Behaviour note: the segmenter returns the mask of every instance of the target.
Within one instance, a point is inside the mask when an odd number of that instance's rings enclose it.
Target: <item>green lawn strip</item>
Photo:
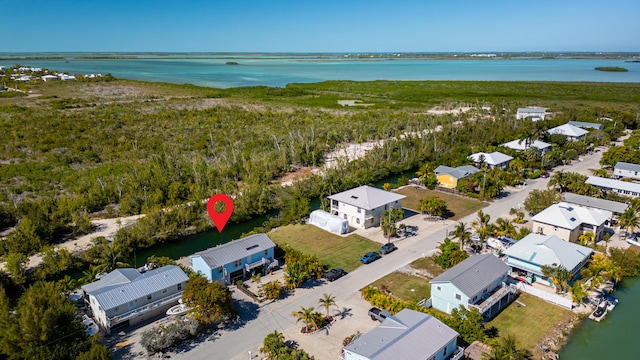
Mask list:
[[[423,189],[417,189],[413,187],[406,187],[397,191],[397,193],[407,196],[401,200],[401,205],[406,208],[415,210],[417,211],[421,200],[427,197],[436,196],[445,201],[448,208],[454,215],[451,219],[456,220],[460,219],[481,209],[487,206],[487,204],[475,199],[446,193],[435,190]]]
[[[428,280],[424,278],[399,272],[393,272],[372,283],[371,286],[381,289],[385,286],[394,296],[402,300],[407,301],[417,302],[423,299],[428,299],[430,296],[430,284]]]
[[[548,334],[554,330],[560,322],[566,321],[575,315],[571,311],[552,304],[548,303],[543,300],[528,294],[523,294],[517,299],[527,306],[522,306],[514,302],[486,325],[488,327],[495,326],[499,331],[499,337],[509,333],[516,336],[520,347],[535,351],[539,342]]]
[[[439,266],[439,265],[435,263],[432,257],[428,257],[426,258],[420,258],[416,260],[411,263],[411,267],[416,269],[425,270],[435,277],[446,271]]]
[[[306,254],[316,255],[321,263],[325,264],[330,267],[339,267],[349,272],[361,265],[359,261],[360,257],[366,252],[379,250],[380,244],[369,240],[355,234],[344,237],[333,234],[323,230],[315,226],[306,224],[308,225],[291,225],[278,228],[267,235],[278,245],[288,245]]]

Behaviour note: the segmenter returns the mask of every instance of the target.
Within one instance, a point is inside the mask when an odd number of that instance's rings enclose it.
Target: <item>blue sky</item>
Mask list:
[[[194,0],[25,0],[17,1],[1,0],[0,4],[3,14],[0,24],[0,52],[133,52],[144,51],[187,52],[483,52],[518,51],[640,51],[640,0],[612,0],[608,1],[544,0],[405,0],[401,1],[301,0],[210,0],[206,1]]]

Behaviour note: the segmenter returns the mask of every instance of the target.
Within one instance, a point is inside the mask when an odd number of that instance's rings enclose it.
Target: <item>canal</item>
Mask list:
[[[619,299],[619,303],[611,313],[607,314],[605,319],[599,323],[585,318],[582,323],[573,333],[569,341],[559,354],[561,359],[566,360],[597,359],[640,359],[635,344],[637,335],[635,331],[640,330],[640,311],[636,308],[636,304],[640,304],[640,277],[623,280],[613,295]]]

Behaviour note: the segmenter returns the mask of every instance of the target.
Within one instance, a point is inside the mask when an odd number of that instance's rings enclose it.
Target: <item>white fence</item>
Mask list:
[[[546,301],[568,309],[572,309],[572,300],[544,290],[536,288],[530,285],[525,284],[521,282],[517,284],[517,289],[540,298]]]

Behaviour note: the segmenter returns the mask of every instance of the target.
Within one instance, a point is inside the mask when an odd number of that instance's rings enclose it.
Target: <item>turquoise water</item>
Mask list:
[[[636,359],[640,358],[635,342],[639,335],[636,331],[640,330],[640,312],[637,307],[640,302],[640,278],[637,277],[623,281],[613,295],[619,299],[619,303],[613,311],[607,315],[605,319],[599,323],[586,318],[580,327],[572,334],[569,342],[559,354],[561,359],[566,360],[595,359]]]
[[[528,59],[506,60],[441,60],[419,59],[376,59],[372,60],[329,58],[316,58],[312,56],[262,56],[237,56],[232,58],[217,56],[173,56],[166,58],[153,57],[142,59],[96,59],[74,58],[43,60],[0,60],[0,65],[10,66],[16,63],[74,73],[110,73],[119,78],[175,83],[179,84],[188,83],[202,86],[223,88],[260,85],[282,87],[289,83],[305,83],[329,80],[352,80],[359,81],[382,80],[459,80],[534,81],[582,81],[605,82],[640,82],[640,63],[611,59]],[[605,72],[593,70],[601,66],[617,66],[627,68],[629,72]],[[240,65],[226,65],[226,61],[234,61]]]

